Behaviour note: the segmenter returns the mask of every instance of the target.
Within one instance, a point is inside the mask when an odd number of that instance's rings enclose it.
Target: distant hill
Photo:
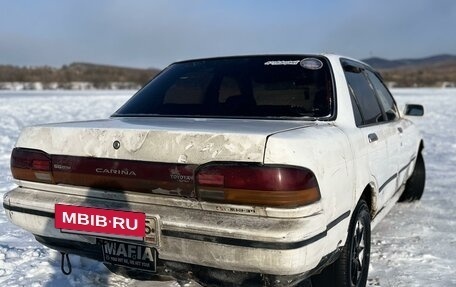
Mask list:
[[[7,65],[0,65],[0,88],[7,89],[11,86],[11,83],[32,83],[36,85],[25,85],[25,87],[34,87],[38,86],[45,89],[61,88],[65,89],[74,87],[76,82],[81,84],[77,87],[84,87],[100,89],[116,87],[125,88],[135,88],[142,86],[158,73],[159,69],[147,69],[131,68],[85,63],[74,63],[57,68],[47,66],[35,67],[22,67]]]
[[[29,89],[138,89],[161,71],[157,69],[143,69],[84,63],[74,63],[58,68],[46,66],[36,67],[23,67],[7,65],[0,65],[0,89],[16,90]],[[376,57],[363,60],[381,73],[388,86],[405,87],[433,87],[456,86],[456,55],[437,55],[430,57],[415,59],[406,59],[390,60]]]
[[[429,87],[456,86],[456,56],[452,55],[437,55],[429,57],[416,59],[407,59],[389,60],[381,58],[371,58],[363,60],[365,62],[381,73],[384,79],[392,85],[403,87],[409,87],[413,86],[422,87]]]

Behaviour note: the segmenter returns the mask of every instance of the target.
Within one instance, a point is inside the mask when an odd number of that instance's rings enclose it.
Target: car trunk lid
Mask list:
[[[112,190],[125,190],[173,195],[188,197],[194,197],[194,172],[199,165],[211,162],[249,162],[262,163],[264,150],[268,136],[288,130],[305,127],[314,124],[310,122],[294,121],[281,121],[230,119],[161,118],[114,118],[106,120],[53,124],[30,127],[23,131],[17,143],[16,147],[43,151],[50,156],[52,164],[52,183],[65,184]],[[47,179],[40,173],[41,179]]]

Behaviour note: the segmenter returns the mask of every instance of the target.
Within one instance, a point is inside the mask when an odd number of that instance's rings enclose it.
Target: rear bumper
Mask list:
[[[143,272],[136,272],[130,269],[111,265],[106,265],[110,270],[119,274],[136,279],[143,280],[153,280],[160,276],[170,277],[182,281],[194,280],[203,284],[203,286],[209,285],[210,286],[231,286],[241,286],[256,287],[254,286],[287,287],[294,286],[313,275],[318,273],[328,264],[333,262],[338,258],[340,250],[338,249],[321,259],[319,264],[313,269],[303,273],[294,275],[274,275],[248,272],[227,270],[186,263],[176,262],[159,259],[157,263],[157,273],[151,274]],[[103,260],[101,249],[96,245],[80,242],[36,236],[37,241],[49,247],[69,254],[73,254],[101,261]],[[311,286],[309,285],[301,284],[298,286]]]
[[[39,241],[57,250],[101,260],[101,249],[96,245],[96,237],[86,235],[63,233],[54,227],[54,205],[59,203],[145,212],[149,215],[159,215],[161,228],[160,240],[157,248],[159,259],[163,262],[175,262],[212,268],[260,274],[287,276],[307,274],[322,264],[322,258],[336,250],[338,246],[330,244],[340,237],[345,237],[346,231],[345,224],[348,220],[350,212],[348,211],[326,225],[322,211],[314,212],[308,216],[293,218],[285,218],[218,212],[198,208],[198,202],[190,202],[178,204],[157,204],[152,196],[140,200],[133,194],[126,193],[119,197],[119,193],[100,191],[74,189],[71,195],[67,194],[69,187],[65,187],[65,192],[18,187],[6,194],[3,203],[8,218],[15,224],[34,234]]]

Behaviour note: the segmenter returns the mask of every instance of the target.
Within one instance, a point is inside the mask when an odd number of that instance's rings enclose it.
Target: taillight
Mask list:
[[[12,174],[15,179],[52,183],[53,181],[52,168],[52,164],[51,159],[49,155],[42,151],[30,149],[16,148],[12,150],[11,161],[11,168]]]
[[[196,187],[199,198],[203,201],[237,204],[278,207],[296,207],[310,204],[320,199],[320,193],[317,181],[313,172],[307,169],[298,167],[268,166],[255,166],[244,164],[216,164],[205,166],[198,170],[196,176]]]

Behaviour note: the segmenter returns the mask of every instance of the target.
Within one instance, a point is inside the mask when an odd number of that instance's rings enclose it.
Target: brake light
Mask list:
[[[50,160],[33,160],[32,163],[32,169],[35,170],[50,171]]]
[[[28,149],[18,148],[14,148],[11,157],[11,168],[12,174],[15,179],[43,182],[49,183],[53,183],[52,166],[52,162],[50,156],[44,152],[39,150]]]
[[[320,199],[320,192],[316,178],[312,171],[307,169],[298,167],[268,166],[255,166],[243,164],[223,164],[219,165],[207,165],[197,171],[196,178],[196,188],[200,200],[213,202],[278,207],[296,207],[310,204]]]

